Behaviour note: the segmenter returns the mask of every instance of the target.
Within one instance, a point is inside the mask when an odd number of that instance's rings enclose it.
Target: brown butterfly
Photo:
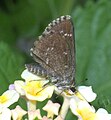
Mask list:
[[[38,39],[39,40],[35,41],[33,46],[31,49],[31,55],[34,59],[37,62],[34,64],[27,64],[26,67],[29,71],[37,75],[43,76],[47,76],[51,79],[51,83],[58,87],[58,89],[64,90],[67,89],[74,87],[75,81],[75,60],[76,62],[75,55],[75,42],[74,33],[74,29],[72,21],[71,16],[67,15],[65,16],[61,16],[61,17],[54,20],[47,26],[45,30],[42,34]]]

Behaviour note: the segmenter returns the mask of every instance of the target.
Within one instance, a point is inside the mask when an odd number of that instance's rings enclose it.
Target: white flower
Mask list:
[[[105,109],[101,108],[99,108],[96,113],[96,119],[94,120],[111,120],[111,114],[108,114],[108,113]]]
[[[24,95],[30,100],[44,101],[46,99],[51,97],[53,93],[54,89],[54,86],[50,86],[44,87],[44,86],[46,83],[46,81],[30,81],[26,82],[20,81],[15,81],[14,85],[15,83],[15,88],[17,91],[18,92],[22,95]]]
[[[58,115],[59,107],[60,109],[60,104],[56,103],[53,103],[50,99],[47,104],[43,107],[43,110],[47,111],[48,114],[47,115],[48,118],[53,118],[54,115]]]
[[[27,81],[34,80],[41,80],[44,79],[38,76],[33,74],[26,69],[22,72],[21,77]]]
[[[63,92],[62,91],[57,89],[57,88],[55,89],[56,93],[61,94],[63,96],[64,100],[64,101],[61,108],[60,115],[63,117],[61,118],[65,118],[66,115],[69,107],[69,105],[71,109],[74,114],[78,116],[79,120],[81,118],[82,120],[81,116],[83,117],[87,115],[84,113],[88,113],[90,115],[91,113],[91,117],[93,116],[94,118],[95,114],[95,111],[93,107],[89,105],[88,101],[89,102],[90,102],[94,100],[95,100],[96,96],[96,94],[92,91],[92,87],[90,86],[91,87],[83,86],[79,86],[75,92],[70,91],[72,90],[67,90]],[[73,102],[70,101],[74,100],[73,101]],[[86,117],[89,118],[89,116]],[[86,112],[83,111],[88,111]],[[84,114],[86,115],[83,115]]]
[[[77,116],[79,119],[80,120],[94,120],[96,116],[95,111],[95,110],[92,106],[91,107],[87,101],[84,101],[77,98],[76,99],[72,98],[70,101],[70,108],[73,114]]]
[[[90,86],[79,86],[77,89],[81,95],[82,96],[84,97],[86,101],[91,102],[95,100],[97,95],[95,95],[97,94],[92,91],[92,87]]]
[[[55,87],[50,85],[48,85],[50,86],[46,85],[49,81],[50,80],[45,80],[45,78],[41,78],[29,72],[27,71],[29,70],[24,70],[21,76],[25,79],[25,83],[24,81],[20,81],[20,80],[14,82],[15,90],[22,96],[24,96],[30,100],[44,101],[46,99],[51,97],[53,93]]]
[[[25,84],[25,82],[20,80],[18,80],[14,82],[15,90],[22,96],[26,95],[25,94],[25,92],[23,88]]]
[[[34,120],[37,116],[37,119],[41,120],[42,118],[40,113],[40,109],[36,109],[38,110],[34,110],[28,111],[28,119],[30,120]]]
[[[28,81],[24,87],[25,92],[28,99],[33,100],[43,101],[44,100],[47,98],[50,98],[52,96],[54,88],[53,86],[46,87],[42,87],[45,85],[45,81],[30,81],[29,83]]]
[[[11,112],[9,108],[3,108],[1,112],[0,113],[0,120],[11,120]]]
[[[78,118],[78,120],[111,120],[111,114],[107,114],[109,113],[104,109],[102,108],[98,109],[97,113],[93,106],[90,105],[86,100],[80,99],[76,96],[70,100],[70,108],[73,114],[77,116]]]
[[[60,116],[61,115],[57,116],[54,120],[65,120]]]
[[[15,109],[11,110],[13,120],[21,120],[22,118],[27,112],[21,108],[21,107],[17,105]]]
[[[19,94],[14,90],[7,90],[7,91],[3,93],[0,97],[0,107],[5,108],[3,107],[8,107],[14,103],[18,101],[19,97]]]

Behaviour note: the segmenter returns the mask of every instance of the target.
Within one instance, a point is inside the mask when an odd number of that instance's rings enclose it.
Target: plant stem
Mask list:
[[[65,117],[68,111],[70,102],[70,99],[66,97],[64,97],[64,101],[62,105],[61,112],[60,110],[60,115],[64,120],[65,118]]]

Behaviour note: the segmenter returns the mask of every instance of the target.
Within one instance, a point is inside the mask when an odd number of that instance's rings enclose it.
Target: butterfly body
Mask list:
[[[34,59],[39,65],[31,65],[33,64],[26,65],[27,69],[31,72],[35,74],[40,75],[37,73],[39,73],[51,78],[51,82],[60,89],[64,90],[65,89],[69,89],[74,86],[75,82],[75,52],[74,33],[73,24],[70,16],[68,15],[64,16],[60,16],[62,17],[58,18],[48,25],[43,33],[39,38],[36,42],[35,40],[33,47],[31,49],[31,55]]]

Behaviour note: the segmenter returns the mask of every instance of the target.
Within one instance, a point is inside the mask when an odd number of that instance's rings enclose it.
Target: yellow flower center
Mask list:
[[[0,97],[0,104],[1,104],[5,103],[8,99],[7,96],[3,95],[1,96]]]
[[[42,89],[43,85],[43,82],[41,81],[29,81],[31,82],[27,82],[26,86],[24,88],[27,93],[32,95],[34,96],[38,95],[36,94],[39,93],[43,88]]]
[[[77,111],[82,118],[84,120],[94,120],[96,116],[96,114],[88,109],[89,108],[86,108],[82,109],[78,109]]]

